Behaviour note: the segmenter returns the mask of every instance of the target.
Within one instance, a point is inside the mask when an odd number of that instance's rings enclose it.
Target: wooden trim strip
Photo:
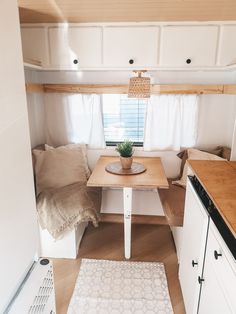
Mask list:
[[[52,92],[63,93],[80,93],[93,94],[91,93],[100,94],[127,94],[128,92],[128,85],[110,85],[86,84],[44,84],[44,91],[48,93]]]
[[[168,225],[168,222],[165,216],[161,216],[145,215],[132,215],[132,223],[135,224],[141,224],[160,225]],[[100,215],[101,219],[101,222],[118,223],[124,223],[124,216],[121,214],[109,214],[101,213]]]
[[[151,93],[155,95],[156,94],[222,94],[223,92],[223,85],[202,85],[182,84],[180,85],[152,85]]]
[[[44,86],[41,84],[25,84],[27,94],[28,93],[43,93],[44,91]]]
[[[48,93],[68,93],[105,94],[128,94],[128,85],[122,84],[124,85],[100,84],[26,84],[26,91],[29,93],[45,92]],[[229,94],[236,95],[236,85],[201,85],[185,84],[167,85],[163,85],[153,84],[151,87],[151,94],[157,95],[162,94]]]

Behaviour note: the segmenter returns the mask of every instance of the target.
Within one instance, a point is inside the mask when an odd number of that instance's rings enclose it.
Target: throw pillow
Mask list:
[[[37,195],[42,191],[49,188],[57,188],[72,184],[78,182],[87,182],[86,172],[83,153],[81,148],[75,149],[67,149],[58,147],[60,148],[51,149],[44,151],[36,150],[32,150],[35,158],[35,167],[36,185]]]
[[[216,155],[201,151],[197,149],[188,149],[187,151],[189,160],[226,160]],[[188,164],[186,161],[184,168],[182,176],[180,180],[174,181],[173,180],[172,184],[179,185],[185,187],[186,187],[188,171]]]
[[[182,177],[184,168],[186,161],[188,158],[188,150],[187,149],[180,151],[177,155],[182,161],[181,160],[180,172],[178,178],[180,179]],[[221,157],[226,158],[222,156],[222,153],[224,148],[222,146],[218,146],[214,149],[205,150],[201,150],[201,151],[216,155]]]
[[[88,165],[87,154],[87,145],[85,144],[70,144],[62,146],[57,147],[57,148],[72,149],[81,149],[83,154],[85,170],[86,170],[86,176],[88,180],[89,176],[90,178],[91,172]],[[55,148],[46,144],[45,145],[45,150],[55,149]]]

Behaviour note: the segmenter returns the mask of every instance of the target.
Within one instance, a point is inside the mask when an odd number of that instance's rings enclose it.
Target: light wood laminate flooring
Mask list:
[[[65,314],[72,294],[80,266],[80,262],[82,258],[118,260],[124,260],[124,247],[123,224],[115,223],[101,223],[97,229],[92,226],[88,227],[82,239],[77,260],[61,259],[53,259],[55,280],[56,298],[57,314]],[[185,314],[182,296],[178,276],[178,269],[177,258],[171,232],[169,226],[163,225],[148,225],[136,224],[132,226],[132,256],[131,261],[150,261],[163,262],[165,266],[169,289],[173,308],[175,314]]]

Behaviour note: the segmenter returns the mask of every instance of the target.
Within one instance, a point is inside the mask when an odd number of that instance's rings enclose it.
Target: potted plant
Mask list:
[[[134,152],[133,143],[128,140],[125,140],[124,142],[117,144],[116,150],[120,155],[120,161],[123,169],[130,169],[132,165],[133,158],[132,156]]]

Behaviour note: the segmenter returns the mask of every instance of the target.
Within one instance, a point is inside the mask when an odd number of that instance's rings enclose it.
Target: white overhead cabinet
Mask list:
[[[31,28],[25,27],[21,27],[21,38],[22,42],[23,56],[24,62],[30,63],[39,62],[44,66],[48,66],[48,57],[47,36],[47,30],[43,27],[35,27]]]
[[[101,67],[102,61],[102,29],[99,27],[49,27],[48,32],[49,39],[49,43],[50,67],[58,69],[71,69],[88,68]]]
[[[218,36],[218,26],[191,26],[167,26],[163,27],[162,32],[161,46],[160,65],[168,67],[195,67],[214,66],[216,63],[216,59]]]
[[[219,60],[219,65],[223,66],[234,65],[236,64],[236,25],[224,25],[226,26],[222,26],[220,40],[219,53],[219,57],[218,62]]]
[[[236,24],[225,24],[217,23],[213,25],[201,24],[181,24],[175,25],[159,24],[145,25],[137,23],[135,24],[110,24],[87,24],[41,24],[43,25],[24,24],[21,28],[24,59],[40,61],[44,69],[65,70],[80,70],[133,69],[178,69],[197,68],[201,69],[223,67],[234,64],[236,65]]]
[[[148,67],[154,67],[158,65],[159,36],[159,27],[155,26],[147,26],[145,27],[105,27],[103,34],[103,40],[104,66],[111,67],[127,67],[136,68],[141,66]]]

